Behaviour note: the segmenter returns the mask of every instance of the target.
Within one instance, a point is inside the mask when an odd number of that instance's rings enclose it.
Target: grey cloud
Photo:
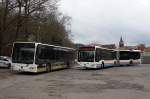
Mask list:
[[[150,23],[150,14],[149,10],[150,8],[150,1],[148,0],[61,0],[60,10],[66,13],[72,17],[72,33],[74,36],[74,41],[77,42],[84,43],[88,43],[94,41],[106,43],[117,43],[119,40],[120,36],[124,36],[123,37],[127,44],[133,44],[144,43],[149,44],[150,42],[150,27],[149,29]]]

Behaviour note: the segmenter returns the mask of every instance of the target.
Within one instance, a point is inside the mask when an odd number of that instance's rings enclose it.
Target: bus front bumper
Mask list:
[[[82,62],[84,63],[78,63],[78,66],[76,67],[83,69],[85,69],[90,68],[88,69],[92,68],[90,69],[95,69],[99,67],[94,63]]]
[[[30,67],[32,66],[26,66],[18,65],[16,66],[12,65],[11,67],[11,71],[18,72],[31,72],[36,73],[37,72],[37,68],[34,66]]]

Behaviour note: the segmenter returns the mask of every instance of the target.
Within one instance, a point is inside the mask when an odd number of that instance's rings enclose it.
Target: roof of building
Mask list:
[[[144,52],[150,52],[150,47],[146,48],[145,47]]]

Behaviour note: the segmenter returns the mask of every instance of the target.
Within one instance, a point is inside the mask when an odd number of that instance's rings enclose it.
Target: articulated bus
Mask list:
[[[11,69],[12,71],[25,72],[31,72],[35,73],[42,72],[46,71],[49,72],[52,70],[54,70],[64,68],[68,68],[73,60],[74,60],[74,49],[72,48],[58,46],[45,44],[40,43],[28,42],[15,42],[13,45],[12,60]]]
[[[129,65],[140,64],[141,62],[141,51],[139,50],[119,50],[119,65]]]
[[[116,65],[117,61],[116,59],[115,50],[113,50],[97,46],[87,46],[83,47],[80,47],[78,53],[78,59],[79,69],[80,67],[84,69],[89,68],[102,68],[110,66]]]
[[[119,51],[115,49],[109,49],[97,46],[92,46],[94,47],[88,46],[83,46],[85,47],[80,47],[78,53],[78,62],[79,66],[77,67],[85,69],[88,68],[102,68],[111,66],[126,65],[140,64],[141,63],[141,59],[140,54],[141,52],[137,50],[131,50],[133,51],[127,50],[119,50]]]

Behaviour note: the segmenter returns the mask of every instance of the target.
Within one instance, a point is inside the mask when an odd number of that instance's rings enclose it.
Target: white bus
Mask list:
[[[73,60],[74,60],[74,49],[72,48],[58,46],[45,44],[40,43],[28,42],[15,42],[13,45],[12,59],[11,70],[14,71],[27,72],[31,72],[35,73],[42,72],[46,71],[49,72],[52,70],[54,70],[64,68],[68,68]]]
[[[119,65],[127,65],[140,64],[141,62],[141,51],[139,50],[119,50]]]
[[[85,69],[88,68],[102,68],[110,66],[112,66],[116,65],[117,61],[116,59],[115,50],[113,50],[97,46],[87,46],[83,47],[80,47],[78,53],[78,62],[79,66],[77,67]]]

